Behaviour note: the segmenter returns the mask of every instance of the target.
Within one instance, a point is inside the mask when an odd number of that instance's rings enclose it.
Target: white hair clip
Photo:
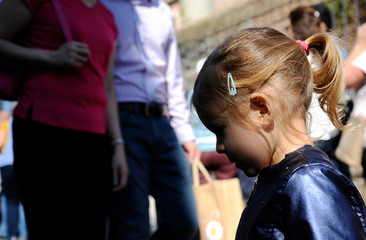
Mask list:
[[[237,93],[237,92],[233,78],[230,72],[229,71],[227,78],[228,89],[229,93],[231,96],[235,96]],[[230,83],[231,81],[232,86],[231,88]]]

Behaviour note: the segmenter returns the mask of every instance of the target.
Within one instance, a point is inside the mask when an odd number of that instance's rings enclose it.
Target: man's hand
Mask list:
[[[189,141],[185,143],[184,142],[183,147],[184,148],[188,161],[192,164],[194,159],[200,159],[201,154],[200,151],[197,146],[195,142],[196,141]]]

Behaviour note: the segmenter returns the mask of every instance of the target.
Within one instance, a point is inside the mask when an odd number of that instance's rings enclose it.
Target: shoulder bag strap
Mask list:
[[[70,28],[69,23],[65,15],[60,1],[58,0],[51,0],[59,22],[61,26],[63,32],[66,39],[66,41],[72,41],[72,36]]]

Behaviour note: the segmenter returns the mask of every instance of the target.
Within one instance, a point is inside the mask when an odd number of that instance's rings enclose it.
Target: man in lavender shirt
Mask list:
[[[116,97],[118,102],[120,122],[130,171],[128,186],[124,189],[112,194],[110,205],[109,228],[109,240],[136,239],[180,239],[184,240],[190,239],[197,233],[198,223],[196,207],[192,187],[189,162],[198,157],[200,153],[194,140],[194,136],[189,117],[189,112],[184,91],[180,60],[171,12],[169,7],[165,2],[157,0],[101,0],[114,15],[119,31],[115,61],[115,81]],[[158,220],[158,227],[156,233],[150,234],[148,210],[149,206],[148,195],[150,194],[155,198]]]

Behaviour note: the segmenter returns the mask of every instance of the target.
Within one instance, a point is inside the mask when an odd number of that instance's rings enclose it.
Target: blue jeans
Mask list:
[[[109,240],[134,239],[163,239],[188,240],[198,229],[198,221],[196,207],[192,187],[190,168],[182,147],[179,143],[167,117],[149,118],[134,113],[120,112],[120,118],[122,133],[125,140],[125,146],[130,173],[127,187],[122,190],[111,195],[109,218]],[[149,204],[148,197],[149,193],[155,198],[158,220],[158,230],[150,237],[149,212]]]
[[[5,231],[8,239],[13,236],[17,237],[26,235],[26,231],[24,215],[23,208],[20,202],[20,197],[18,191],[18,187],[16,183],[15,177],[12,164],[1,168],[0,169],[1,173],[2,187],[4,196],[1,199],[1,204],[2,206],[1,211],[3,211],[3,216],[4,218],[2,222],[6,227]]]

